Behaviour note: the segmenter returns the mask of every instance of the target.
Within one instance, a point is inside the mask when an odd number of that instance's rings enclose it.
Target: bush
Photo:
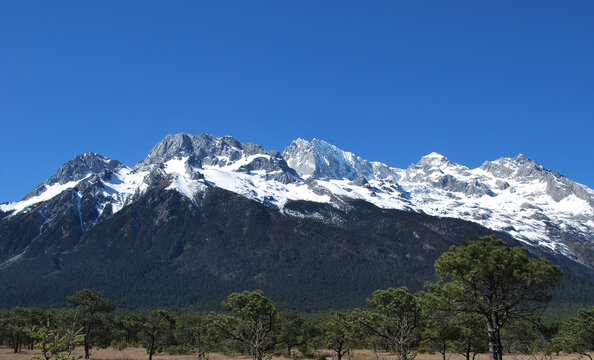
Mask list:
[[[116,341],[111,345],[115,348],[120,351],[121,351],[129,347],[132,347],[133,345],[129,343],[124,340],[118,340],[120,341]]]
[[[276,349],[272,352],[272,356],[279,357],[281,357],[283,355],[282,350]]]

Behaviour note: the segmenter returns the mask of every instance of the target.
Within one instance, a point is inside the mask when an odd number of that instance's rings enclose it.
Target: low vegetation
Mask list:
[[[36,349],[36,359],[59,360],[93,358],[98,349],[110,347],[121,351],[127,348],[143,348],[149,360],[159,353],[183,355],[200,360],[213,353],[243,355],[255,360],[281,356],[313,358],[335,357],[339,360],[346,356],[352,359],[355,349],[364,349],[376,359],[393,356],[398,360],[412,360],[419,354],[438,354],[442,360],[448,360],[453,353],[467,360],[476,360],[477,354],[489,352],[491,360],[503,360],[503,353],[531,355],[539,352],[543,356],[568,352],[591,358],[590,352],[594,351],[594,308],[580,310],[578,314],[562,323],[543,323],[541,314],[561,276],[561,270],[542,259],[530,258],[520,246],[512,248],[490,236],[468,242],[465,246],[454,246],[436,261],[435,266],[438,282],[426,284],[424,291],[412,293],[405,287],[377,290],[370,295],[367,308],[306,317],[290,310],[280,308],[260,290],[230,294],[219,312],[204,313],[199,311],[173,312],[161,309],[146,313],[117,313],[115,304],[93,289],[84,289],[67,298],[71,308],[49,310],[17,308],[0,312],[0,343],[16,354]]]

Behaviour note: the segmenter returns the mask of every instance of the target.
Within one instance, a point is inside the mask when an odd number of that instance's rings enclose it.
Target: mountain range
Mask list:
[[[322,140],[294,140],[282,153],[251,143],[242,143],[230,136],[170,134],[152,148],[146,158],[132,167],[92,152],[76,156],[19,201],[0,204],[0,285],[7,289],[0,306],[28,305],[58,306],[68,292],[83,286],[96,286],[129,307],[155,304],[182,305],[194,302],[216,302],[229,291],[261,287],[289,306],[311,309],[359,305],[373,288],[400,284],[419,289],[432,275],[432,262],[452,244],[460,244],[471,237],[494,233],[511,243],[525,245],[529,251],[563,265],[574,283],[591,284],[594,272],[594,191],[538,164],[524,155],[488,161],[474,169],[452,162],[440,154],[431,153],[405,169],[363,159]]]

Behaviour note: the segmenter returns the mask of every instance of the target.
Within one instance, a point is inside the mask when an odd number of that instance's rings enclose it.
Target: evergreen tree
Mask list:
[[[286,347],[288,355],[290,358],[293,348],[301,344],[304,339],[305,319],[295,312],[291,310],[285,310],[280,312],[279,321],[279,328],[278,341]]]
[[[592,356],[588,352],[594,351],[594,306],[588,310],[582,309],[578,311],[578,316],[567,319],[562,325],[558,335],[554,338],[553,343],[554,347],[558,350],[565,351],[569,353],[577,353],[586,356],[592,360]]]
[[[177,327],[176,330],[177,338],[184,344],[190,345],[196,352],[198,360],[202,360],[204,357],[206,352],[212,349],[215,340],[213,337],[213,331],[212,318],[201,313],[190,313],[180,315],[176,323]]]
[[[99,292],[93,289],[84,289],[66,298],[68,302],[76,307],[75,320],[76,324],[80,324],[83,329],[84,339],[84,358],[88,359],[90,355],[90,350],[94,345],[101,344],[109,344],[110,338],[110,326],[109,321],[105,315],[114,311],[117,306],[104,297],[102,292]]]
[[[150,313],[143,324],[139,336],[140,344],[147,350],[148,360],[152,360],[153,355],[162,347],[169,344],[173,337],[173,330],[175,326],[175,320],[171,314],[164,310],[155,310]]]
[[[228,296],[227,300],[222,303],[222,308],[228,312],[215,317],[215,326],[218,330],[221,336],[234,342],[241,347],[247,349],[254,360],[260,360],[273,349],[277,342],[275,337],[279,319],[277,307],[271,300],[264,296],[262,291],[258,290],[252,292],[246,291],[242,293],[233,293]]]
[[[340,312],[331,314],[328,318],[324,319],[320,326],[321,330],[322,343],[326,349],[327,348],[335,352],[338,360],[341,360],[344,355],[355,348],[357,341],[357,328],[359,320],[356,312]]]
[[[422,311],[418,296],[411,294],[406,287],[401,287],[396,289],[392,288],[384,290],[376,290],[368,301],[368,305],[372,307],[372,311],[366,313],[366,318],[363,322],[363,326],[368,334],[382,340],[389,350],[393,351],[397,354],[398,360],[408,360],[413,359],[416,355],[416,351],[424,338],[423,330],[424,322],[426,318]]]
[[[444,284],[444,291],[452,296],[453,311],[481,315],[486,323],[491,360],[502,360],[503,349],[501,339],[501,330],[511,319],[531,319],[551,299],[548,290],[555,288],[562,275],[560,267],[550,265],[546,259],[537,259],[527,256],[525,247],[510,248],[502,240],[496,240],[492,235],[470,241],[464,246],[453,246],[435,262],[436,273],[440,279],[452,282]]]

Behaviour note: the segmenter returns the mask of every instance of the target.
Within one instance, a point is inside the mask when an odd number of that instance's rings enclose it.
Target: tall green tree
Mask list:
[[[118,338],[123,340],[124,344],[131,344],[135,343],[139,341],[139,334],[146,320],[146,315],[138,313],[119,313],[115,315],[114,320],[118,333]]]
[[[27,333],[27,322],[26,309],[18,307],[4,313],[0,323],[4,335],[8,340],[8,344],[12,349],[14,353],[20,352],[24,343],[26,343]]]
[[[417,295],[423,314],[426,320],[425,326],[423,328],[423,336],[426,345],[440,353],[443,360],[447,360],[447,354],[450,346],[461,338],[462,334],[462,326],[459,322],[455,314],[449,311],[451,305],[449,298],[438,296],[434,293],[426,292],[420,292]]]
[[[172,341],[175,324],[175,319],[168,311],[162,310],[155,310],[150,313],[142,325],[139,335],[140,344],[145,348],[147,352],[148,360],[152,360],[153,355],[162,347],[166,346]]]
[[[184,344],[190,345],[196,352],[198,360],[202,360],[204,357],[206,352],[211,350],[214,343],[212,324],[212,318],[201,313],[187,313],[179,316],[176,325],[176,337]]]
[[[366,332],[372,336],[381,339],[388,349],[395,352],[399,360],[409,360],[414,358],[416,354],[416,350],[424,339],[423,335],[423,327],[426,317],[422,311],[418,296],[410,293],[406,287],[401,287],[396,289],[392,288],[384,290],[376,290],[367,302],[373,310],[366,313],[366,318],[363,322]]]
[[[109,321],[105,315],[114,311],[116,307],[115,303],[110,301],[104,297],[102,292],[99,292],[93,289],[83,289],[66,298],[68,302],[76,307],[75,322],[83,328],[84,340],[84,358],[88,359],[90,355],[90,349],[95,345],[102,343],[108,344],[110,339],[108,339],[110,326]]]
[[[485,335],[485,323],[481,316],[473,313],[460,313],[456,315],[456,320],[460,327],[460,334],[458,338],[452,342],[452,348],[458,353],[464,355],[466,360],[474,360],[478,354],[484,353],[488,351],[488,344]]]
[[[485,338],[485,323],[481,316],[474,313],[466,313],[453,311],[456,306],[454,301],[464,289],[454,283],[444,286],[444,282],[440,281],[436,283],[425,283],[426,291],[418,294],[422,301],[423,312],[427,314],[428,322],[424,331],[429,342],[438,348],[437,350],[442,354],[442,358],[446,358],[446,352],[450,346],[454,351],[464,355],[467,360],[472,360],[480,353],[486,352],[488,348]]]
[[[510,353],[517,354],[532,355],[536,353],[545,351],[549,344],[543,332],[545,328],[543,325],[537,322],[520,320],[511,320],[502,331],[501,335],[501,339],[504,351]]]
[[[246,291],[242,293],[233,293],[228,296],[227,300],[222,303],[222,308],[228,312],[215,317],[215,326],[218,330],[221,336],[226,338],[234,342],[239,346],[248,350],[253,360],[261,360],[268,353],[272,351],[277,342],[275,337],[279,319],[278,310],[275,304],[263,294],[261,290],[257,290],[252,292]]]
[[[578,311],[578,316],[567,319],[562,325],[558,334],[553,340],[553,345],[556,349],[572,353],[577,353],[586,356],[592,360],[592,356],[588,352],[594,351],[594,307],[588,310],[583,309]]]
[[[0,335],[8,339],[8,343],[12,350],[16,353],[20,352],[24,346],[29,349],[33,349],[33,340],[28,330],[33,326],[40,326],[44,324],[47,319],[47,315],[41,309],[33,308],[28,309],[17,307],[4,312],[0,315]]]
[[[285,310],[280,312],[279,320],[278,341],[287,349],[287,353],[290,358],[292,350],[295,347],[300,345],[304,341],[305,319],[294,311],[290,310]]]
[[[322,345],[327,348],[335,352],[338,360],[341,360],[343,356],[356,347],[358,338],[358,333],[357,332],[359,320],[359,312],[353,311],[355,312],[341,312],[331,314],[328,318],[324,319],[320,326],[321,329]]]
[[[550,300],[549,290],[555,288],[563,274],[558,266],[551,266],[546,259],[529,257],[523,247],[508,247],[506,243],[491,236],[473,240],[462,246],[453,246],[435,262],[436,273],[440,279],[451,282],[443,284],[445,288],[454,287],[459,291],[449,291],[453,296],[453,310],[464,313],[472,313],[481,315],[486,323],[491,360],[502,360],[503,347],[501,341],[501,330],[510,319],[530,319]]]
[[[302,330],[299,332],[301,333],[298,339],[299,343],[297,347],[302,355],[307,358],[313,357],[315,350],[319,348],[321,343],[322,337],[321,339],[322,330],[319,325],[323,322],[319,317],[308,317],[303,319]]]

